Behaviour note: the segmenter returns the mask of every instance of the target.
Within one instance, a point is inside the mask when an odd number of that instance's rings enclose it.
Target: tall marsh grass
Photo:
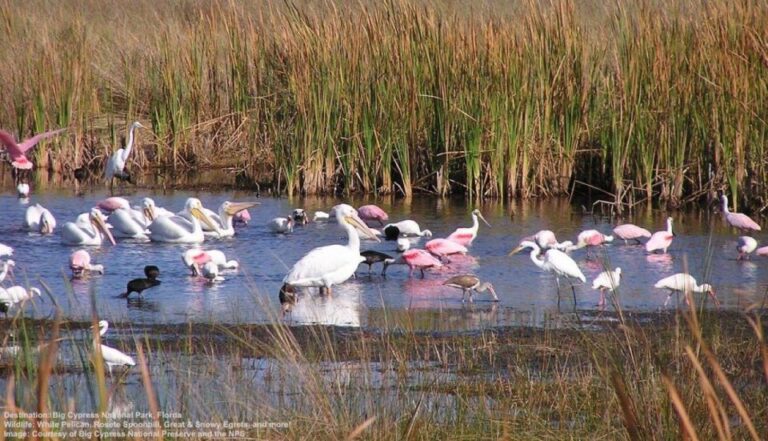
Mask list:
[[[24,2],[0,2],[0,56],[7,62],[0,66],[0,79],[8,91],[0,96],[0,125],[22,135],[53,126],[70,126],[69,136],[36,149],[38,165],[65,173],[85,163],[97,169],[118,141],[114,137],[134,118],[151,122],[153,135],[142,135],[133,167],[235,167],[270,180],[287,193],[367,192],[372,193],[465,192],[472,197],[542,196],[566,193],[582,182],[611,192],[618,207],[635,200],[660,200],[675,204],[704,195],[708,189],[729,190],[736,202],[768,206],[765,148],[768,136],[768,7],[760,2],[740,1],[612,2],[608,4],[586,0],[493,2],[482,8],[393,0],[382,2],[265,2],[77,1],[32,0]]]

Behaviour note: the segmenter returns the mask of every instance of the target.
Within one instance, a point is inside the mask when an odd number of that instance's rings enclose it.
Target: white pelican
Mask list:
[[[38,232],[43,235],[48,234],[52,234],[54,229],[56,226],[56,220],[49,210],[39,204],[35,204],[28,207],[26,211],[24,224],[25,228],[31,231]]]
[[[669,294],[663,306],[667,306],[672,294],[682,292],[686,293],[687,292],[706,293],[711,296],[715,304],[719,306],[719,302],[711,285],[705,283],[701,285],[699,285],[693,276],[683,273],[678,273],[660,280],[653,286],[656,288],[669,290]],[[685,297],[686,304],[689,304],[687,293]]]
[[[329,220],[330,215],[326,212],[322,211],[315,211],[313,215],[313,221],[316,222],[321,221],[325,221]]]
[[[148,226],[154,220],[155,214],[155,208],[154,201],[149,198],[144,198],[142,202],[142,206],[141,210],[129,206],[118,208],[111,213],[108,220],[113,229],[114,236],[119,237],[145,240],[149,240],[149,235]]]
[[[104,215],[96,208],[92,208],[90,212],[79,215],[74,223],[70,222],[65,223],[62,228],[62,240],[65,244],[76,245],[90,245],[97,246],[101,245],[104,237],[107,237],[112,244],[115,245],[115,241],[106,223]]]
[[[277,217],[272,219],[267,225],[270,230],[275,233],[279,233],[283,234],[292,232],[294,224],[294,219],[291,215],[287,217]]]
[[[473,241],[477,236],[479,228],[479,223],[478,218],[480,219],[489,227],[491,226],[482,215],[479,209],[474,209],[471,214],[473,222],[472,227],[463,228],[459,228],[446,238],[453,242],[455,242],[466,247],[471,245]]]
[[[621,272],[621,268],[617,267],[614,271],[603,271],[595,278],[592,285],[592,289],[596,289],[600,291],[600,300],[597,307],[605,307],[605,292],[608,290],[612,292],[620,286]]]
[[[408,250],[411,246],[411,240],[405,237],[400,237],[398,238],[397,239],[397,251],[403,252]]]
[[[299,260],[291,269],[282,282],[294,287],[319,287],[326,290],[330,294],[333,285],[342,283],[352,276],[360,263],[366,259],[360,255],[360,238],[355,230],[357,229],[367,236],[378,240],[370,229],[358,216],[355,210],[349,206],[336,206],[335,210],[338,222],[346,230],[348,237],[348,245],[332,245],[315,248]]]
[[[12,269],[15,265],[15,261],[8,259],[7,261],[3,262],[2,267],[2,271],[0,271],[0,282],[4,281],[8,274],[13,272]]]
[[[107,163],[105,171],[105,176],[106,180],[111,186],[114,178],[131,182],[130,175],[125,170],[126,162],[132,150],[134,139],[134,130],[137,128],[145,128],[142,124],[137,121],[131,125],[129,132],[129,137],[126,147],[119,149],[111,155]]]
[[[398,237],[403,236],[409,237],[410,236],[429,237],[433,236],[430,230],[421,230],[417,222],[410,220],[404,220],[399,222],[389,224],[384,227],[384,233],[388,241],[389,240],[396,240]]]
[[[91,257],[87,250],[83,249],[75,251],[71,254],[69,264],[74,278],[79,278],[90,272],[96,272],[100,274],[104,274],[104,269],[103,265],[97,264],[91,264]]]
[[[258,202],[235,202],[225,201],[220,206],[217,214],[210,210],[203,208],[203,210],[214,223],[215,227],[202,226],[205,236],[221,237],[232,237],[235,233],[233,222],[234,216],[239,212],[258,205]],[[190,215],[182,212],[178,214],[189,219]]]
[[[17,191],[19,200],[20,199],[26,199],[29,197],[30,189],[29,184],[25,183],[26,182],[22,182],[17,185]]]
[[[207,261],[203,266],[201,270],[201,275],[210,282],[215,282],[222,281],[225,279],[219,275],[219,268],[217,264],[212,261]]]
[[[199,275],[201,272],[201,267],[208,262],[213,262],[221,269],[236,269],[239,267],[239,263],[235,260],[227,260],[225,254],[219,250],[203,250],[199,248],[193,248],[186,251],[182,254],[182,260],[186,267],[187,267],[192,271],[192,275]]]
[[[148,228],[151,234],[150,239],[156,242],[179,243],[200,243],[204,241],[204,234],[200,222],[201,220],[213,230],[217,230],[217,227],[212,219],[204,212],[200,200],[196,198],[189,198],[186,202],[184,212],[184,216],[180,215],[168,216],[161,216],[157,218],[150,224]]]
[[[559,293],[560,281],[560,277],[571,278],[586,282],[586,278],[573,259],[562,251],[555,249],[549,249],[544,252],[542,259],[537,258],[542,251],[534,241],[521,241],[520,245],[510,252],[511,255],[527,248],[531,248],[530,258],[535,265],[544,270],[555,274],[558,287],[558,307],[560,299]],[[576,303],[575,286],[571,285],[574,299],[574,306]]]

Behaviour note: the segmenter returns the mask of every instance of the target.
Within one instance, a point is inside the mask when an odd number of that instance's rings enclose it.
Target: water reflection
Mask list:
[[[300,296],[287,318],[288,323],[299,325],[325,325],[349,327],[361,327],[361,292],[359,284],[351,284],[340,288],[336,288],[331,296],[321,295],[305,292]]]

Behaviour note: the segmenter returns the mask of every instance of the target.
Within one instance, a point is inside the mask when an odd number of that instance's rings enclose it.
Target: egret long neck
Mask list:
[[[723,211],[726,215],[730,213],[728,206],[728,200],[727,196],[723,195],[722,199],[723,205]]]
[[[667,221],[667,233],[671,235],[673,234],[672,225],[672,221],[673,220],[669,219]]]
[[[540,252],[540,248],[536,247],[534,248],[533,248],[530,254],[530,258],[534,264],[538,267],[543,269],[544,267],[544,261],[537,258],[537,256]]]
[[[129,131],[129,136],[127,144],[124,151],[123,157],[126,161],[131,151],[134,141],[134,131],[136,127],[135,125],[132,125],[130,130]]]

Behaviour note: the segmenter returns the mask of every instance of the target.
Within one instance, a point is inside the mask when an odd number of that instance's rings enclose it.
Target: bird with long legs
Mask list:
[[[475,275],[469,274],[465,274],[452,277],[444,282],[443,285],[455,288],[461,289],[463,292],[462,302],[465,302],[468,295],[469,303],[473,303],[473,292],[481,293],[487,291],[490,293],[494,302],[498,302],[499,300],[494,288],[490,282],[481,282],[479,278]]]
[[[393,259],[393,257],[385,253],[373,250],[365,250],[360,253],[364,258],[364,260],[362,263],[368,265],[368,273],[370,274],[372,270],[372,265],[376,263],[382,263],[389,259]]]
[[[133,182],[130,175],[125,169],[126,163],[133,148],[134,142],[134,132],[136,128],[145,128],[140,122],[136,121],[131,126],[129,130],[128,139],[126,146],[115,151],[110,157],[107,162],[105,170],[105,177],[110,189],[110,193],[112,193],[114,179],[117,179],[131,183]]]
[[[382,209],[376,205],[365,205],[358,208],[357,211],[360,218],[367,223],[370,222],[374,222],[378,223],[382,226],[384,226],[386,221],[388,221],[389,217],[387,213]]]
[[[626,245],[629,241],[634,241],[638,244],[643,243],[639,240],[642,238],[649,238],[653,235],[646,229],[633,224],[623,224],[615,227],[613,230],[614,235],[619,239],[624,240]]]
[[[40,142],[55,136],[67,130],[64,128],[38,134],[21,142],[17,142],[14,136],[8,132],[0,130],[0,141],[7,151],[12,166],[14,170],[17,184],[21,182],[22,178],[21,174],[24,172],[28,173],[33,167],[33,163],[26,157],[26,153]]]
[[[721,197],[723,214],[728,224],[735,228],[745,232],[756,231],[761,231],[761,227],[753,220],[748,216],[742,213],[734,212],[730,212],[728,205],[728,198],[724,193]]]
[[[409,268],[409,277],[411,277],[414,270],[419,269],[423,279],[425,276],[424,269],[439,269],[443,267],[443,263],[429,252],[421,249],[411,249],[404,252],[395,259],[389,259],[385,260],[382,275],[386,275],[386,272],[389,266],[394,265],[407,265]]]
[[[689,274],[683,273],[678,273],[662,279],[657,282],[653,287],[660,289],[667,289],[669,293],[663,305],[667,306],[672,295],[683,292],[686,304],[689,304],[688,293],[706,293],[710,296],[717,306],[721,304],[716,296],[712,286],[706,283],[699,285],[694,277]]]
[[[605,307],[606,303],[606,291],[615,292],[615,289],[619,287],[621,279],[621,268],[617,267],[614,271],[607,270],[602,272],[593,280],[592,288],[600,291],[600,299],[597,306],[601,308]]]
[[[673,226],[673,217],[668,217],[666,222],[667,228],[666,230],[658,231],[653,234],[650,239],[646,242],[645,247],[647,252],[652,253],[661,249],[665,255],[669,247],[670,247],[674,237]]]
[[[126,354],[116,349],[99,342],[99,347],[103,362],[107,365],[110,376],[112,375],[112,368],[116,366],[126,366],[131,367],[135,366],[135,362],[133,358]],[[100,337],[104,337],[109,327],[108,321],[104,320],[100,320],[98,323],[98,333]],[[94,334],[94,347],[96,344],[97,340]]]
[[[522,241],[519,246],[512,250],[509,254],[512,255],[526,249],[531,249],[530,258],[533,263],[542,270],[553,273],[555,276],[558,289],[558,309],[560,305],[560,278],[563,277],[570,281],[572,279],[580,280],[582,283],[586,283],[586,278],[574,260],[564,252],[556,249],[549,249],[543,252],[535,242],[529,241]],[[571,282],[574,304],[574,309],[577,304],[575,287]]]
[[[296,287],[317,287],[330,295],[333,286],[344,282],[354,274],[359,264],[366,259],[360,255],[360,237],[357,232],[378,241],[378,239],[373,232],[359,217],[354,209],[348,206],[337,207],[335,211],[338,223],[347,232],[348,240],[347,245],[332,245],[315,248],[295,263],[283,280],[283,283]]]
[[[471,227],[458,228],[446,238],[451,241],[459,244],[465,247],[471,246],[472,243],[478,234],[479,228],[479,220],[481,220],[490,228],[491,226],[483,216],[479,209],[474,209],[471,213],[473,223]]]
[[[579,233],[576,244],[567,247],[564,251],[569,252],[586,247],[587,249],[587,258],[589,258],[591,250],[596,247],[599,247],[614,240],[613,236],[609,235],[605,235],[594,229],[588,229],[590,230],[585,230]]]

